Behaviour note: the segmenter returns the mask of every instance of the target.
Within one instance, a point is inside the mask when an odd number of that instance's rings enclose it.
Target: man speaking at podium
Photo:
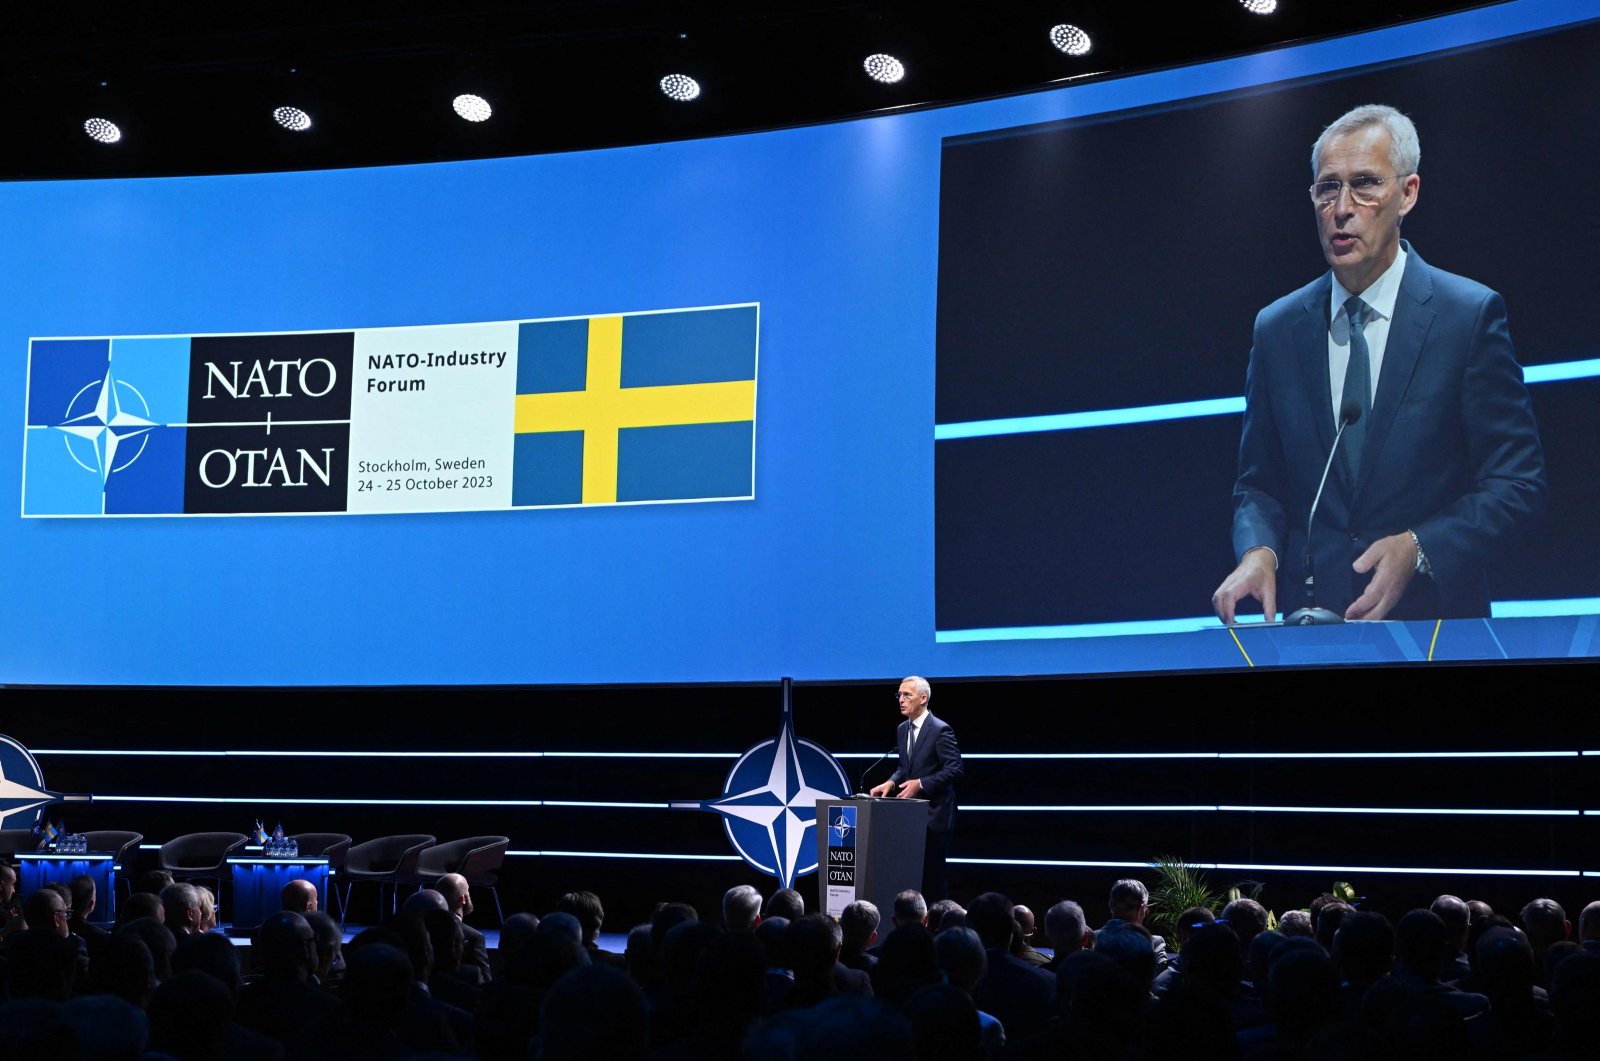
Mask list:
[[[1313,145],[1310,199],[1329,273],[1268,306],[1257,317],[1249,362],[1232,535],[1238,565],[1212,596],[1217,615],[1231,624],[1244,597],[1262,602],[1266,621],[1303,605],[1317,605],[1349,620],[1488,617],[1487,565],[1544,509],[1544,460],[1531,405],[1514,353],[1501,296],[1481,284],[1431,267],[1400,237],[1401,221],[1418,203],[1420,147],[1413,122],[1390,106],[1362,106],[1333,122]],[[1317,509],[1311,509],[1331,453],[1335,455]],[[1316,600],[1306,600],[1310,573]]]
[[[930,801],[924,860],[923,897],[930,904],[947,898],[946,860],[953,831],[956,806],[955,785],[965,774],[954,730],[927,710],[932,690],[927,680],[913,675],[901,681],[897,694],[900,711],[904,718],[897,731],[898,766],[890,779],[870,790],[871,795],[882,798],[901,785],[897,798],[920,798]]]

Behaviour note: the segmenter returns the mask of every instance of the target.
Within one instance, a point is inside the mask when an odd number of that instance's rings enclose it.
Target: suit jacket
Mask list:
[[[922,786],[920,797],[929,800],[929,830],[941,832],[952,830],[956,808],[955,784],[965,775],[962,760],[953,728],[928,712],[923,720],[922,731],[914,749],[907,749],[913,724],[909,720],[901,722],[897,732],[898,766],[891,779],[899,785],[910,779],[919,779]]]
[[[481,985],[490,981],[491,975],[487,954],[485,937],[483,933],[462,921],[462,926],[464,937],[463,955],[460,970],[462,977],[470,983]]]
[[[1341,612],[1363,591],[1370,575],[1356,575],[1350,565],[1377,539],[1409,530],[1415,532],[1431,565],[1432,577],[1416,577],[1389,617],[1400,619],[1488,616],[1487,566],[1545,507],[1544,460],[1531,405],[1512,346],[1502,299],[1484,285],[1428,266],[1407,244],[1407,253],[1356,482],[1347,482],[1340,461],[1330,472],[1311,537],[1319,605]],[[1248,373],[1233,526],[1235,558],[1260,545],[1272,548],[1278,555],[1278,608],[1287,613],[1302,604],[1307,517],[1336,431],[1328,367],[1328,335],[1332,273],[1272,303],[1257,316]]]

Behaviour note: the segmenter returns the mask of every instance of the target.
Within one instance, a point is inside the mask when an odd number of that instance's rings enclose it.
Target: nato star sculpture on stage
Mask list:
[[[791,710],[785,706],[779,735],[747,750],[729,771],[721,797],[712,800],[672,802],[671,808],[712,811],[721,815],[730,841],[747,864],[778,878],[782,887],[792,887],[795,878],[816,871],[816,801],[841,798],[849,793],[848,780],[837,760],[818,744],[795,738]]]
[[[59,794],[44,789],[37,762],[25,748],[11,738],[0,735],[0,828],[31,828],[38,822],[41,808],[60,799]]]

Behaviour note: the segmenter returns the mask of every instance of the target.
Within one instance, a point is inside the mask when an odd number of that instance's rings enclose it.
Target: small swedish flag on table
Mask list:
[[[752,498],[758,306],[751,305],[529,322],[519,327],[513,492],[514,506],[536,506]]]

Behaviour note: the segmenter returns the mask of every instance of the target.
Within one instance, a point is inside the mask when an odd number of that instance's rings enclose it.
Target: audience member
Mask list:
[[[200,907],[200,923],[199,928],[202,933],[208,933],[216,931],[218,927],[216,898],[210,889],[196,884],[195,888]]]
[[[1053,950],[1052,959],[1045,968],[1053,975],[1071,954],[1079,950],[1092,948],[1094,941],[1094,933],[1088,926],[1086,916],[1079,903],[1069,900],[1061,900],[1046,911],[1044,926],[1045,935]]]
[[[1315,934],[1309,911],[1295,909],[1286,911],[1278,918],[1277,929],[1281,934],[1288,938],[1314,938]]]
[[[1049,964],[1050,958],[1034,948],[1031,942],[1036,930],[1036,919],[1031,909],[1021,904],[1016,904],[1013,909],[1013,917],[1015,924],[1013,953],[1022,960],[1037,967],[1043,967]],[[939,929],[931,927],[931,931],[937,933]]]
[[[1471,974],[1471,963],[1466,951],[1471,918],[1466,902],[1453,895],[1442,894],[1433,901],[1429,909],[1442,920],[1453,943],[1454,951],[1441,974],[1441,979],[1445,981],[1456,981]]]
[[[592,891],[568,892],[558,900],[557,910],[574,916],[579,922],[582,934],[582,943],[588,953],[592,963],[621,967],[625,965],[624,955],[604,950],[599,945],[599,935],[604,922],[605,912],[600,897]]]
[[[303,914],[318,910],[318,890],[312,882],[302,879],[296,879],[288,882],[282,890],[280,908],[285,911]]]
[[[849,968],[869,973],[878,962],[877,956],[866,952],[877,942],[880,913],[874,904],[865,900],[856,900],[845,907],[838,920],[843,934],[840,962]]]
[[[18,875],[15,869],[5,861],[0,861],[0,941],[21,928],[22,922],[17,890]]]
[[[201,907],[196,888],[192,884],[179,882],[167,885],[159,894],[164,913],[164,925],[178,938],[201,932]]]
[[[1051,905],[1039,926],[1055,951],[1044,972],[1027,959],[1033,915],[998,892],[980,894],[965,912],[950,902],[928,907],[915,890],[898,895],[887,927],[873,903],[857,899],[834,920],[819,913],[763,917],[759,891],[742,884],[723,894],[719,919],[704,923],[686,903],[661,903],[614,964],[599,948],[605,908],[594,892],[566,892],[545,920],[516,914],[502,926],[494,979],[465,973],[470,905],[464,879],[422,891],[391,924],[361,931],[339,976],[341,927],[319,909],[273,914],[245,950],[207,928],[204,897],[184,883],[120,903],[124,923],[107,936],[89,921],[99,899],[92,879],[83,877],[27,894],[0,958],[0,1051],[54,1040],[52,1061],[203,1061],[395,1061],[414,1056],[510,1061],[567,1056],[702,1061],[898,1055],[988,1061],[1040,1058],[1200,1061],[1566,1061],[1592,1057],[1600,1023],[1600,901],[1582,908],[1575,940],[1559,903],[1543,897],[1521,909],[1525,932],[1481,903],[1443,894],[1392,924],[1326,896],[1267,931],[1265,910],[1248,899],[1230,903],[1219,922],[1205,906],[1185,910],[1174,919],[1175,960],[1158,969],[1142,885],[1118,881],[1111,920],[1096,934],[1073,901]],[[767,910],[803,911],[801,896],[778,892]],[[309,907],[308,884],[285,889],[284,901]],[[0,872],[0,906],[18,898]],[[241,957],[252,966],[251,983],[241,983]],[[931,933],[927,925],[971,924]]]
[[[84,939],[89,955],[96,954],[111,934],[104,928],[89,922],[89,918],[97,908],[97,892],[94,878],[86,874],[74,876],[69,884],[70,902],[69,932]]]
[[[302,915],[313,930],[314,942],[316,950],[316,962],[313,972],[314,981],[323,985],[335,984],[343,975],[342,941],[343,932],[331,916],[319,909]]]
[[[90,994],[71,999],[64,1007],[65,1015],[77,1033],[82,1051],[82,1061],[143,1061],[149,1038],[148,1019],[142,1010],[111,994]]]
[[[311,985],[310,976],[316,965],[315,935],[309,923],[298,913],[283,911],[270,916],[252,934],[252,967],[260,977],[244,985],[239,993],[235,1018],[238,1023],[258,1034],[281,1043],[290,1059],[309,1056],[318,1050],[322,1026],[339,1006],[339,1000]]]
[[[973,930],[964,927],[944,930],[933,939],[939,968],[948,985],[961,991],[969,1001],[987,970],[987,959],[982,942]],[[983,1057],[994,1058],[1006,1045],[1006,1034],[1002,1021],[973,1004],[979,1027],[979,1045]],[[925,987],[914,994],[913,999],[923,996],[931,989]],[[919,1024],[913,1016],[914,1025]]]
[[[1108,910],[1111,916],[1102,927],[1102,931],[1107,928],[1114,928],[1124,923],[1143,925],[1149,909],[1149,891],[1142,882],[1135,879],[1118,880],[1113,886],[1108,899]],[[1158,967],[1165,965],[1167,959],[1165,941],[1162,937],[1151,933],[1151,942],[1155,952]]]
[[[1055,993],[1055,980],[1050,975],[1012,955],[1010,949],[1014,919],[1010,899],[998,892],[988,892],[977,897],[968,907],[968,923],[986,950],[987,970],[973,994],[974,1002],[980,1010],[991,1014],[1002,1023],[1009,1038],[1016,1041],[1026,1040],[1039,1033],[1049,1018],[1051,1003]]]
[[[1242,897],[1227,903],[1218,916],[1218,919],[1230,925],[1239,939],[1241,948],[1247,951],[1251,941],[1258,934],[1267,930],[1268,918],[1266,910],[1257,901]]]
[[[805,904],[803,896],[794,888],[784,888],[775,892],[768,898],[763,911],[763,917],[782,917],[792,922],[805,915]]]
[[[891,916],[892,923],[897,927],[910,924],[919,924],[927,927],[929,920],[929,909],[922,894],[914,889],[906,889],[896,895]]]
[[[149,919],[163,924],[165,917],[165,911],[158,895],[144,892],[134,892],[125,900],[121,902],[118,912],[117,927],[139,919]]]
[[[480,982],[487,982],[492,974],[488,959],[485,937],[481,931],[467,923],[466,918],[474,912],[469,883],[460,873],[451,873],[444,876],[435,884],[445,901],[447,908],[463,926],[464,944],[465,948],[462,963],[463,973],[469,978],[475,974]]]
[[[958,902],[947,898],[936,902],[928,907],[927,916],[927,926],[932,933],[936,934],[946,929],[966,927],[966,911]]]
[[[1520,913],[1520,918],[1529,943],[1533,949],[1537,963],[1542,967],[1544,953],[1552,944],[1569,938],[1572,933],[1572,927],[1562,907],[1552,899],[1540,898],[1529,902]]]
[[[721,908],[724,927],[730,932],[753,933],[761,921],[762,900],[759,891],[749,884],[741,884],[728,889],[724,894]]]

